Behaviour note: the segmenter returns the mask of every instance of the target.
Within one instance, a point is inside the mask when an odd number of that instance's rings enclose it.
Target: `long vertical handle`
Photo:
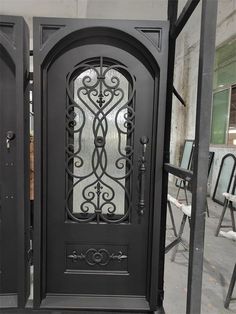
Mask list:
[[[145,204],[145,186],[146,168],[146,157],[145,159],[146,148],[149,141],[148,137],[144,136],[143,135],[140,139],[140,143],[142,144],[142,155],[140,159],[139,172],[139,201],[138,205],[139,211],[138,211],[140,215],[142,215],[144,214]]]

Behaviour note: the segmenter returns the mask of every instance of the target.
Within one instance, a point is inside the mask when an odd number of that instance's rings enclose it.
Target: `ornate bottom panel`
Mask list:
[[[67,243],[65,251],[66,269],[66,273],[74,272],[83,273],[95,273],[93,272],[104,274],[104,272],[112,272],[122,274],[128,274],[128,245],[119,245],[97,244],[89,244]]]

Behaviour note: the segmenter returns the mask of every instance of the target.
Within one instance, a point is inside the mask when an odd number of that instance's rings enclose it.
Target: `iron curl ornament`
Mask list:
[[[97,265],[104,266],[108,265],[110,262],[115,260],[119,262],[120,262],[127,259],[129,257],[121,252],[120,250],[118,253],[111,253],[106,249],[99,249],[91,248],[84,252],[79,253],[75,250],[70,254],[66,257],[69,259],[73,262],[85,261],[89,266],[93,266]]]
[[[66,89],[67,94],[66,107],[66,157],[65,166],[67,174],[66,209],[68,217],[75,222],[119,223],[129,221],[131,209],[131,186],[133,167],[133,135],[135,127],[135,112],[134,108],[135,90],[135,78],[130,72],[127,67],[121,64],[116,64],[99,56],[94,62],[85,62],[76,66],[67,76]],[[86,151],[86,124],[91,126],[90,149]],[[112,147],[115,151],[115,157],[108,153],[111,148],[111,130],[115,130],[116,140],[113,141],[117,147]],[[124,203],[118,201],[118,192],[123,194]],[[79,199],[73,201],[75,190],[80,194]],[[126,80],[128,88],[124,88],[121,78]],[[80,84],[76,87],[75,81],[80,76]]]

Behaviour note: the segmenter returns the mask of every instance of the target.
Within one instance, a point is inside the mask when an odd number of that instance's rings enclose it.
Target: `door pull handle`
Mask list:
[[[146,155],[145,157],[146,149],[147,145],[149,141],[148,137],[144,136],[143,135],[140,139],[140,143],[142,144],[142,155],[139,162],[140,162],[139,169],[139,196],[138,211],[139,215],[143,215],[144,214],[145,206],[145,186],[146,168]]]

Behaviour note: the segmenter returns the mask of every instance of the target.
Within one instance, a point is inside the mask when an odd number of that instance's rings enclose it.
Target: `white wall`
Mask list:
[[[167,19],[167,0],[0,0],[0,14],[13,15],[19,15],[24,17],[30,27],[31,41],[31,49],[32,47],[32,17],[35,16],[54,17],[75,18],[93,18],[116,19]]]
[[[33,25],[32,21],[34,16],[51,17],[62,17],[75,18],[79,17],[81,18],[85,18],[87,14],[87,0],[0,0],[0,14],[11,15],[18,15],[24,17],[29,26],[30,32],[30,48],[33,49],[32,37]]]
[[[103,18],[108,19],[106,18],[117,19],[143,19],[143,20],[147,19],[151,20],[156,19],[167,19],[167,0],[88,0],[87,11],[87,18]]]

